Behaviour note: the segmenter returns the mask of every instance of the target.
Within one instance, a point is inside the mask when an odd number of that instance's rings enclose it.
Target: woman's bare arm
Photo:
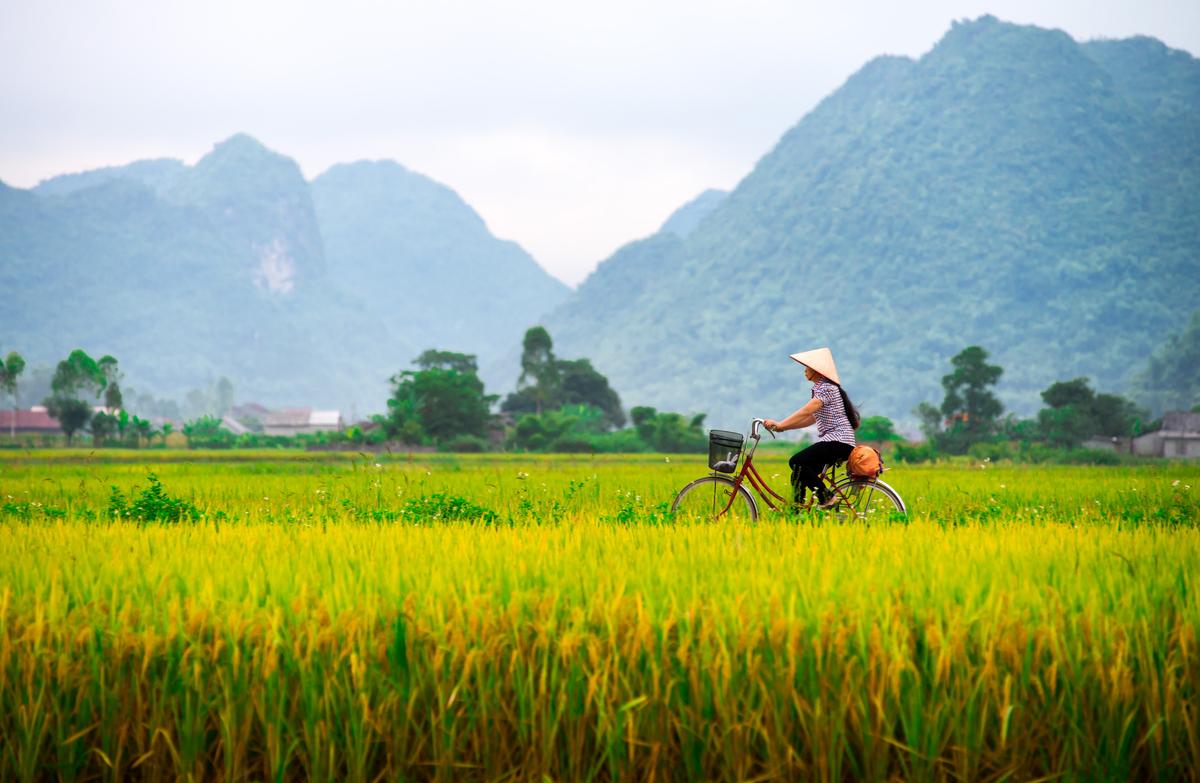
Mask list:
[[[767,429],[777,432],[801,428],[811,426],[816,420],[815,416],[822,406],[822,401],[818,398],[813,398],[801,408],[782,420],[778,421],[768,419],[764,419],[764,425]]]

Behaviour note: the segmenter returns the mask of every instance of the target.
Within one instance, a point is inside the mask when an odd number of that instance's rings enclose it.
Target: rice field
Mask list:
[[[754,524],[717,524],[670,517],[673,492],[706,470],[702,456],[572,457],[49,451],[0,454],[0,780],[551,780],[1196,780],[1200,741],[1200,605],[1200,466],[1171,464],[1113,468],[973,465],[898,467],[885,476],[910,505],[907,520],[843,524],[822,516],[766,516]],[[759,459],[767,477],[785,486],[786,455]]]

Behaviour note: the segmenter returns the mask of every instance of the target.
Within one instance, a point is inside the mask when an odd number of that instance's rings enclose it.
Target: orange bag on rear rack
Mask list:
[[[847,461],[847,472],[853,477],[875,479],[883,472],[883,463],[881,453],[876,449],[867,445],[857,445],[852,451]]]

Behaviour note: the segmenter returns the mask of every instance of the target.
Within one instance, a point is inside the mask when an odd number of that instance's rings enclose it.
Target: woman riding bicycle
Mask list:
[[[827,347],[794,354],[789,357],[806,367],[805,377],[814,384],[810,401],[782,421],[764,419],[764,427],[775,432],[802,428],[817,423],[818,437],[815,443],[792,456],[790,461],[795,502],[804,502],[806,489],[815,490],[820,508],[833,503],[837,500],[818,477],[827,465],[847,460],[856,443],[855,432],[860,422],[859,414],[842,387],[831,351]]]

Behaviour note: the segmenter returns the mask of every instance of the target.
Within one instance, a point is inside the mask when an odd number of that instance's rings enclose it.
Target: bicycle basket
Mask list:
[[[721,430],[710,430],[709,435],[709,457],[708,464],[710,469],[723,473],[733,473],[736,469],[744,442],[744,437],[741,433]]]

